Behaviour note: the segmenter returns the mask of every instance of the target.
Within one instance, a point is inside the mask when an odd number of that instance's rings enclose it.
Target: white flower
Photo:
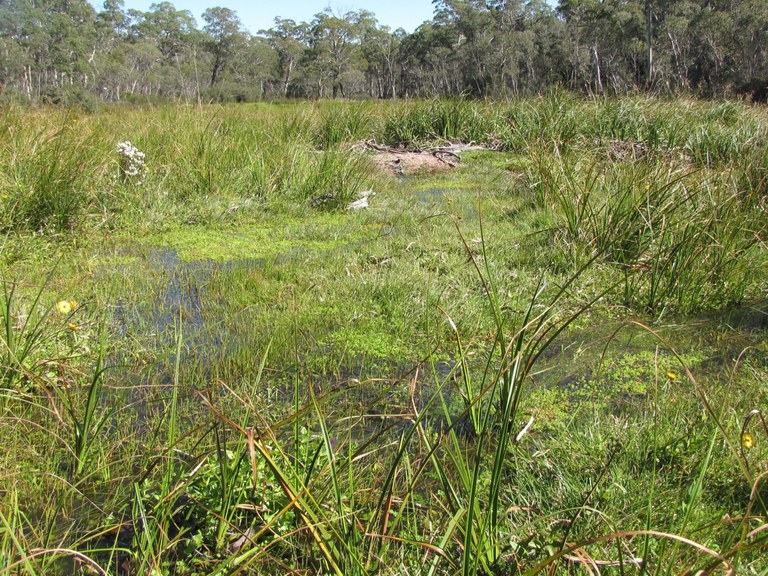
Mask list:
[[[120,173],[122,178],[125,179],[132,177],[140,176],[147,168],[145,161],[145,154],[132,145],[130,141],[118,142],[115,148],[120,157]]]

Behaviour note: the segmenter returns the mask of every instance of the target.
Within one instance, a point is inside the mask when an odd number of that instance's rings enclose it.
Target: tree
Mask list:
[[[304,23],[296,24],[293,20],[287,19],[275,18],[273,27],[266,31],[262,31],[271,47],[277,54],[277,75],[280,80],[280,90],[283,97],[287,97],[290,85],[297,67],[301,61],[307,48],[308,25]]]
[[[4,0],[0,5],[0,39],[15,43],[18,49],[10,50],[7,46],[4,52],[7,58],[23,55],[20,63],[6,62],[4,66],[12,69],[11,77],[18,82],[22,90],[31,97],[40,97],[45,91],[77,83],[81,86],[87,86],[90,78],[89,59],[93,53],[95,42],[95,9],[85,0],[40,0],[33,2],[18,0]]]
[[[103,9],[96,15],[95,25],[100,37],[119,38],[124,38],[128,31],[129,20],[127,15],[124,10],[124,0],[105,0],[103,4]]]
[[[643,3],[639,0],[560,0],[558,10],[568,26],[570,47],[568,51],[572,54],[570,80],[572,86],[584,86],[590,91],[601,93],[611,90],[617,92],[635,88],[645,83],[647,58],[646,20]]]
[[[465,89],[477,95],[499,95],[511,92],[515,94],[527,92],[536,88],[538,76],[546,77],[551,64],[546,58],[545,53],[552,52],[551,42],[560,42],[561,35],[557,36],[551,32],[558,24],[553,10],[541,0],[436,0],[435,24],[440,26],[449,39],[450,56],[460,71]],[[544,35],[548,35],[546,41],[540,41]]]
[[[185,53],[189,45],[189,39],[196,27],[195,19],[188,10],[176,10],[172,3],[166,1],[150,5],[150,11],[142,12],[133,10],[128,12],[135,21],[130,28],[131,36],[134,41],[142,40],[154,42],[162,54],[165,63],[171,63]]]
[[[732,50],[736,62],[734,72],[734,81],[739,84],[749,84],[754,86],[751,90],[759,90],[768,91],[768,4],[762,0],[743,0],[738,2],[734,10],[733,21],[733,28],[735,32],[732,36],[733,43]]]
[[[345,95],[345,82],[351,79],[349,75],[355,71],[360,72],[360,67],[355,66],[360,63],[359,40],[355,23],[356,14],[352,12],[346,14],[342,17],[334,15],[330,8],[315,15],[310,31],[310,48],[307,55],[317,76],[319,96],[323,96],[328,82],[330,85],[333,99]]]
[[[454,54],[455,31],[452,26],[430,22],[425,22],[414,33],[404,38],[401,43],[400,56],[403,86],[402,91],[405,96],[426,96],[449,95],[461,93],[464,87],[461,72]]]
[[[693,69],[689,74],[693,85],[706,93],[715,93],[725,85],[731,75],[733,54],[729,50],[733,34],[733,13],[729,10],[722,10],[708,5],[697,11],[690,23],[688,31],[694,42],[693,48],[695,55]]]
[[[228,8],[216,7],[206,9],[202,16],[206,24],[203,29],[209,36],[205,43],[205,48],[211,55],[213,60],[211,70],[210,86],[215,85],[220,75],[232,61],[237,52],[243,49],[247,44],[248,37],[236,12]]]
[[[397,87],[399,79],[399,57],[401,43],[406,34],[401,28],[392,33],[388,27],[380,27],[374,24],[364,26],[361,35],[361,47],[362,55],[366,65],[365,69],[369,95],[378,98],[395,98],[397,94]]]
[[[201,33],[197,30],[195,20],[188,10],[177,10],[170,1],[151,4],[147,12],[128,10],[128,18],[130,22],[126,39],[122,47],[115,50],[116,58],[112,60],[114,72],[119,68],[118,62],[121,56],[124,65],[130,70],[130,79],[125,86],[125,91],[145,95],[157,95],[193,97],[197,89],[197,56]]]

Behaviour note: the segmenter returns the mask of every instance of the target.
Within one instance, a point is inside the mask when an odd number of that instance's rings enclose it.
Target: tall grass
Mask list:
[[[69,232],[104,225],[114,227],[150,217],[152,222],[167,224],[169,218],[185,220],[218,219],[245,204],[303,202],[332,193],[336,199],[332,206],[344,206],[372,181],[367,164],[331,151],[324,153],[312,149],[314,119],[304,121],[289,112],[227,112],[214,108],[203,110],[181,107],[161,110],[141,127],[126,117],[146,115],[145,111],[124,112],[118,117],[106,114],[87,118],[40,113],[38,126],[31,129],[23,112],[4,111],[0,129],[7,137],[0,148],[3,165],[0,175],[3,209],[0,225],[4,231],[31,230],[50,232]],[[146,155],[147,172],[133,178],[118,178],[119,160],[114,144],[128,139]],[[364,136],[365,126],[363,122],[339,139]],[[346,112],[326,121],[333,127],[342,116],[360,122],[360,115]]]
[[[13,391],[30,384],[34,386],[34,369],[42,348],[46,346],[50,337],[47,333],[46,318],[49,312],[40,301],[44,293],[45,285],[41,286],[27,306],[21,305],[16,282],[3,281],[2,286],[3,290],[0,311],[2,323],[2,352],[3,362],[2,389]]]
[[[379,119],[372,105],[366,101],[352,105],[341,107],[331,104],[319,104],[319,114],[318,125],[313,131],[313,140],[319,148],[327,150],[341,144],[353,142],[369,138],[371,134],[377,131],[375,127]]]
[[[4,166],[0,178],[3,206],[0,228],[5,232],[18,228],[59,232],[70,232],[79,225],[93,199],[93,192],[101,174],[98,148],[87,127],[81,126],[73,116],[62,114],[50,115],[37,125],[30,126],[23,116],[10,109],[2,114],[0,131],[4,136],[0,151]]]
[[[476,103],[461,98],[451,100],[437,100],[392,106],[390,110],[386,110],[380,138],[385,142],[417,146],[432,142],[460,142],[492,143],[504,133],[504,124],[497,108]]]
[[[539,152],[529,178],[535,185],[537,201],[543,206],[551,206],[560,220],[560,232],[577,255],[604,253],[610,263],[622,270],[624,277],[624,304],[659,316],[669,307],[684,313],[741,303],[752,281],[753,268],[743,266],[744,256],[764,239],[766,221],[763,211],[753,205],[754,191],[740,189],[737,183],[716,175],[704,175],[697,169],[668,166],[657,160],[645,160],[636,162],[612,161],[608,171],[597,159],[558,152],[553,156]]]

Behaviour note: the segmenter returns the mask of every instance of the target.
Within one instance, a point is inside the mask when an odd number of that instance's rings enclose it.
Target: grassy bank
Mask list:
[[[764,573],[767,529],[764,479],[768,434],[761,411],[766,405],[766,206],[768,171],[768,112],[739,103],[624,99],[588,101],[557,94],[501,104],[460,101],[274,104],[221,107],[117,108],[89,115],[75,110],[0,110],[1,411],[0,574],[197,574],[322,573],[495,574],[548,572],[662,574],[709,572]],[[432,152],[451,142],[475,143],[479,147],[445,156],[453,168],[419,172],[377,161],[374,148]],[[365,189],[375,191],[366,210],[346,209]]]

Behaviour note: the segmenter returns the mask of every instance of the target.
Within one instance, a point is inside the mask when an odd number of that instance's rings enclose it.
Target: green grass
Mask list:
[[[109,109],[90,114],[6,107],[0,116],[0,277],[0,443],[0,574],[138,573],[167,574],[513,574],[562,573],[667,574],[726,571],[749,574],[766,572],[766,364],[766,193],[768,115],[738,102],[665,101],[642,98],[585,100],[563,92],[538,98],[496,103],[464,100]],[[378,169],[354,143],[371,139],[417,149],[453,141],[485,143],[490,150],[463,152],[459,168],[401,179]],[[116,142],[128,140],[145,154],[147,170],[134,177],[121,172]],[[345,206],[366,188],[376,191],[366,211],[346,211]]]

